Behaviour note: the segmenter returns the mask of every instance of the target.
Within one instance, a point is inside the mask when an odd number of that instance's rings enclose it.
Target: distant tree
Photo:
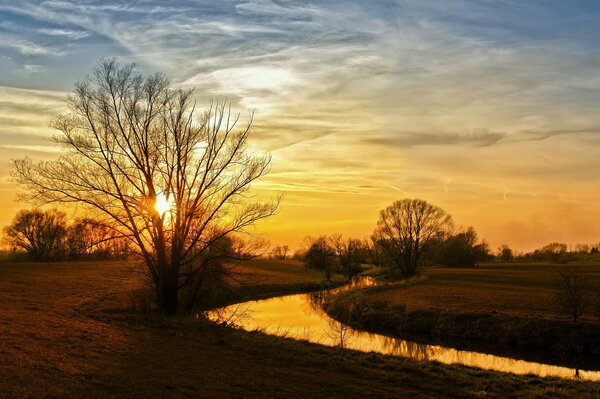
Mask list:
[[[492,251],[489,245],[484,238],[480,243],[475,245],[473,249],[476,262],[480,262],[491,261],[496,257],[492,253]]]
[[[272,254],[275,258],[280,260],[284,260],[287,258],[287,254],[289,250],[289,246],[285,245],[281,246],[278,246],[273,249]]]
[[[47,261],[62,258],[65,254],[65,250],[63,245],[63,241],[67,233],[67,221],[65,213],[57,210],[46,210],[35,209],[31,210],[22,210],[17,213],[11,225],[4,228],[5,240],[13,249],[23,251],[32,259],[38,261]]]
[[[145,75],[135,64],[120,64],[115,58],[99,61],[91,75],[76,83],[73,93],[67,99],[68,113],[57,117],[51,125],[59,131],[53,140],[64,148],[64,154],[52,161],[34,162],[28,158],[12,161],[13,180],[25,186],[25,200],[58,203],[77,203],[101,221],[129,239],[132,249],[145,266],[146,275],[151,281],[158,311],[163,314],[174,314],[179,310],[179,291],[202,273],[212,273],[212,246],[224,237],[249,232],[249,228],[256,222],[275,214],[280,201],[261,202],[252,200],[253,184],[269,172],[270,156],[250,153],[247,144],[251,131],[252,115],[247,124],[239,125],[239,117],[231,113],[227,104],[217,104],[202,112],[198,111],[192,91],[173,87],[170,81],[162,74]],[[237,255],[233,252],[223,259],[231,260]]]
[[[409,277],[416,274],[421,261],[421,257],[433,239],[449,230],[452,224],[452,219],[444,210],[421,199],[406,199],[396,201],[386,208],[381,210],[377,226],[373,234],[375,241],[380,244],[391,273],[403,277]]]
[[[88,218],[84,218],[76,221],[68,227],[64,246],[68,257],[74,259],[91,256],[104,258],[123,255],[129,252],[129,240],[124,236],[120,235],[113,229],[93,219]]]
[[[330,281],[336,265],[336,255],[326,236],[321,236],[313,240],[304,256],[305,267],[323,272],[327,281]]]
[[[556,285],[555,298],[557,303],[565,312],[569,314],[573,322],[577,322],[588,306],[590,306],[593,299],[593,291],[594,287],[589,275],[583,272],[578,268],[572,267],[558,272]]]
[[[553,242],[539,249],[536,249],[533,254],[533,257],[541,261],[542,260],[548,261],[557,262],[561,261],[561,259],[566,259],[567,249],[567,244],[563,243]]]
[[[578,253],[586,254],[590,252],[590,245],[588,244],[576,244],[574,248],[574,251]]]
[[[499,247],[499,258],[501,261],[508,262],[512,261],[514,257],[512,249],[508,246],[508,245],[504,244]]]
[[[478,244],[477,234],[472,226],[464,230],[450,235],[445,239],[437,241],[434,256],[435,261],[440,264],[452,267],[460,267],[458,266],[472,267],[481,262],[489,259],[489,247],[485,241]]]
[[[380,243],[377,237],[371,235],[370,241],[366,242],[366,247],[368,250],[368,254],[370,262],[375,266],[378,267],[382,266],[384,262],[384,256],[382,248]]]
[[[363,244],[360,240],[351,238],[346,239],[345,240],[341,234],[335,234],[328,238],[337,257],[341,272],[350,279],[352,277],[361,272],[361,260],[364,259],[364,251]]]

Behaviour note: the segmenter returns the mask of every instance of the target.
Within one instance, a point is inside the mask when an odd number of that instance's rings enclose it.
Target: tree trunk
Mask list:
[[[157,306],[159,314],[168,315],[173,315],[177,313],[178,307],[178,287],[177,274],[172,267],[167,266],[162,268],[162,272],[159,276],[157,297]]]
[[[160,314],[169,315],[173,315],[177,313],[178,305],[178,293],[177,286],[173,286],[169,284],[167,284],[162,287],[157,301],[158,311]]]

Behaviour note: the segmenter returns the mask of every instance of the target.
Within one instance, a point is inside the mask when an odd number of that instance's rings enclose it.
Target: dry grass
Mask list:
[[[393,304],[405,304],[408,310],[431,309],[459,312],[488,313],[495,312],[519,317],[563,318],[567,320],[568,316],[555,302],[556,273],[566,267],[574,267],[570,264],[564,265],[537,263],[489,263],[477,268],[454,269],[442,268],[430,268],[423,272],[429,278],[421,283],[408,286],[389,287],[373,294],[373,298]],[[579,264],[578,267],[596,281],[600,281],[600,264]],[[591,306],[583,319],[590,321],[598,320]]]
[[[317,271],[306,269],[302,262],[291,260],[264,260],[253,260],[236,266],[235,270],[240,277],[244,284],[277,284],[282,285],[300,283],[317,283],[323,281],[323,274]]]
[[[595,397],[599,392],[598,384],[493,373],[453,366],[447,366],[334,349],[211,325],[193,320],[167,319],[131,314],[122,310],[128,290],[139,286],[138,276],[118,262],[86,262],[82,263],[31,264],[0,263],[0,397],[81,397],[90,398],[129,397],[361,397],[529,397]],[[275,264],[248,265],[246,272],[254,278],[262,276],[268,281],[304,282],[321,277],[304,273],[291,264],[288,272],[280,272]]]

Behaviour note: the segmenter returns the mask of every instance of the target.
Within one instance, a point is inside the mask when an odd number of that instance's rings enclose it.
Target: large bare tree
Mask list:
[[[233,115],[225,104],[217,104],[202,112],[197,112],[192,91],[173,88],[169,80],[161,74],[145,75],[133,64],[121,64],[115,58],[99,61],[91,75],[75,84],[74,91],[67,99],[70,112],[55,119],[52,125],[60,132],[52,139],[66,149],[66,154],[53,161],[36,163],[27,158],[12,161],[14,179],[25,186],[25,198],[36,201],[83,204],[103,217],[106,223],[123,236],[128,237],[145,263],[154,288],[158,310],[165,314],[175,314],[178,308],[178,292],[218,258],[232,256],[231,246],[214,245],[232,234],[244,232],[257,221],[275,213],[280,200],[261,202],[253,199],[252,183],[269,171],[270,155],[252,155],[246,148],[252,121],[251,115],[247,124],[238,127],[239,115]],[[215,250],[223,246],[230,250]]]
[[[381,210],[377,226],[373,234],[373,240],[381,248],[389,267],[396,273],[403,277],[408,277],[416,274],[423,253],[434,238],[446,233],[452,227],[452,219],[444,210],[421,199],[404,199],[395,202],[385,209]]]

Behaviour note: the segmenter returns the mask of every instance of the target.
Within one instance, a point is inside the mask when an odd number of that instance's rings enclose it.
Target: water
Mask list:
[[[303,340],[328,346],[401,356],[419,360],[434,360],[448,364],[458,364],[485,369],[520,374],[532,374],[540,376],[552,376],[600,381],[600,371],[588,371],[534,362],[435,345],[423,344],[377,334],[373,334],[351,328],[329,317],[319,306],[324,292],[319,293],[288,295],[274,298],[247,302],[229,306],[210,313],[208,317],[215,321],[227,322],[248,331],[258,330],[267,334]],[[350,286],[365,285],[373,285],[373,280],[363,279]],[[347,290],[348,286],[334,291]]]

